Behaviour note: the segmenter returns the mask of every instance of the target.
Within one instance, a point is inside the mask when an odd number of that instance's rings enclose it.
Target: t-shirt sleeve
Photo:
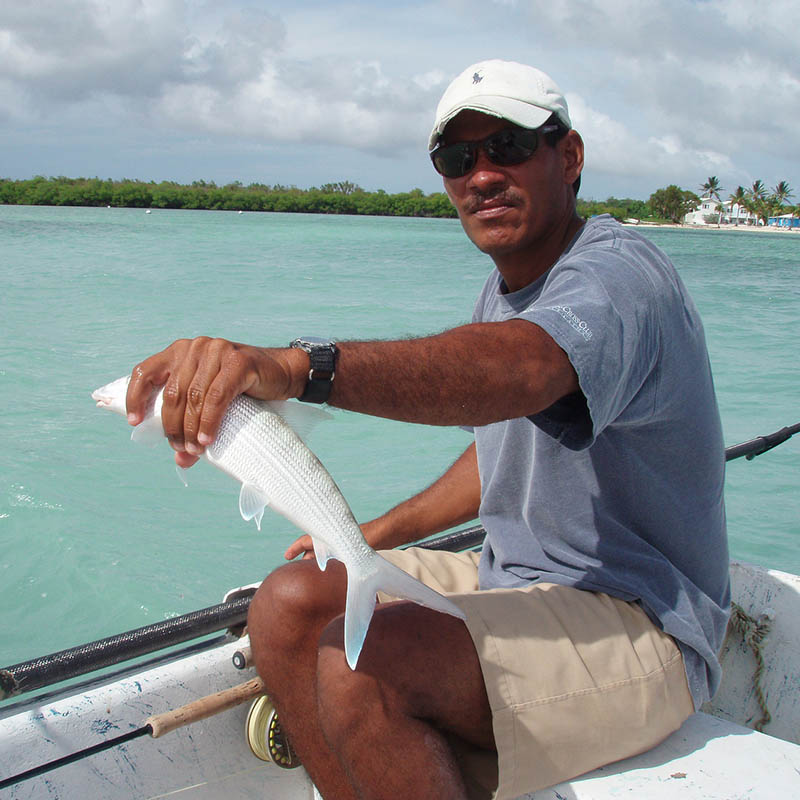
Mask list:
[[[652,415],[655,391],[651,377],[659,348],[658,308],[652,284],[635,263],[609,247],[592,256],[565,260],[550,276],[540,296],[517,316],[536,324],[546,331],[566,353],[577,373],[581,393],[563,398],[546,410],[530,417],[532,421],[545,432],[570,449],[578,450],[590,446],[601,431],[622,417],[633,424]]]

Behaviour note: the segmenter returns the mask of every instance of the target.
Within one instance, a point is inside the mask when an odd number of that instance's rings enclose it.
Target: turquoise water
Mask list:
[[[132,445],[123,419],[97,411],[88,394],[178,337],[208,334],[254,343],[281,344],[302,333],[343,338],[381,338],[431,333],[469,320],[473,301],[491,264],[465,238],[457,221],[210,212],[0,207],[0,433],[0,667],[218,602],[227,589],[262,579],[298,532],[283,518],[267,513],[262,534],[238,517],[238,486],[204,462],[192,470],[188,489],[177,480],[168,447],[153,450]],[[727,443],[745,440],[798,421],[797,329],[800,306],[800,235],[657,229],[646,233],[670,254],[693,293],[705,321]],[[373,516],[431,482],[471,441],[459,430],[425,428],[334,411],[335,419],[315,435],[313,445],[361,519]],[[800,573],[800,441],[793,441],[752,462],[737,460],[728,467],[727,498],[733,556]]]

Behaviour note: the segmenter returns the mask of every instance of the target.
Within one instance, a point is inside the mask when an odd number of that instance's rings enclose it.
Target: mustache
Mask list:
[[[522,197],[512,188],[506,188],[502,189],[491,189],[484,192],[476,189],[467,200],[465,204],[465,210],[470,213],[476,212],[488,201],[498,201],[504,204],[513,206],[522,204]]]

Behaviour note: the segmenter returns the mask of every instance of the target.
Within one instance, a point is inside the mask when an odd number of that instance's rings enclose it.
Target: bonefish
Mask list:
[[[449,600],[384,559],[368,545],[346,501],[328,471],[300,438],[321,418],[330,416],[326,412],[293,402],[266,402],[240,394],[229,406],[222,420],[216,440],[204,450],[206,460],[241,483],[239,509],[244,520],[254,519],[259,529],[265,507],[269,505],[312,537],[318,567],[323,571],[330,557],[343,562],[348,573],[344,631],[345,654],[350,668],[355,669],[373,613],[378,590],[463,619],[464,613]],[[145,418],[132,432],[133,441],[150,441],[164,437],[161,416],[163,393],[162,389],[151,396]],[[91,395],[98,405],[126,417],[126,396],[130,375],[95,390]]]

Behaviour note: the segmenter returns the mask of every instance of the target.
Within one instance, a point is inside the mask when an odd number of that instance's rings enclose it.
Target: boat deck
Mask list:
[[[643,754],[600,768],[577,779],[527,795],[526,800],[614,800],[621,797],[642,798],[649,800],[676,800],[682,798],[697,800],[774,800],[793,797],[800,793],[800,746],[700,712],[689,718],[682,727],[657,747]]]

